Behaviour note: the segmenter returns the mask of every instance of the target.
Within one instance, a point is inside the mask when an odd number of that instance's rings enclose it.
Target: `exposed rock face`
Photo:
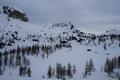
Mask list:
[[[5,13],[9,18],[18,19],[24,22],[28,22],[30,20],[26,17],[28,16],[24,13],[19,11],[20,10],[16,10],[13,8],[11,8],[7,6],[3,6],[3,13]]]

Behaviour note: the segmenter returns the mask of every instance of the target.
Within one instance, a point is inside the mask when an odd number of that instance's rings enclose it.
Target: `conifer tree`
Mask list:
[[[74,64],[73,69],[73,73],[76,73],[76,68]]]
[[[3,73],[1,66],[0,69],[0,75],[4,74]]]
[[[118,58],[118,68],[120,68],[120,55]]]
[[[86,61],[85,69],[84,76],[85,78],[88,74],[88,62]]]
[[[56,68],[56,76],[58,79],[62,76],[61,75],[60,73],[61,73],[60,69],[61,71],[61,64],[59,63],[57,63]]]
[[[72,66],[71,68],[71,63],[69,63],[67,67],[67,74],[69,78],[72,78],[73,74],[72,76],[72,70],[71,72]]]
[[[117,58],[115,56],[112,60],[113,66],[115,68],[117,68],[118,63],[117,62]]]
[[[47,76],[48,74],[48,78],[51,78],[52,76],[52,68],[53,67],[49,66]]]
[[[63,69],[62,73],[63,71],[63,76],[67,75],[66,74],[66,67],[64,65],[62,71]]]
[[[0,51],[0,68],[2,66],[2,62],[3,58],[2,57],[2,53]]]
[[[20,66],[19,71],[19,75],[22,76],[22,70],[23,72],[22,67],[23,66]]]
[[[21,64],[21,56],[18,54],[17,53],[16,60],[16,66],[22,65]]]
[[[31,77],[31,68],[29,66],[27,72],[28,73],[28,77]]]
[[[106,50],[107,49],[106,44],[106,43],[105,41],[103,48],[104,46],[104,50]]]
[[[92,60],[91,58],[89,63],[90,71],[95,71],[95,68]]]
[[[110,74],[114,71],[112,70],[114,69],[112,61],[107,58],[105,65],[104,70],[108,75],[110,78]]]
[[[4,64],[7,65],[8,59],[8,52],[6,50],[4,53]]]

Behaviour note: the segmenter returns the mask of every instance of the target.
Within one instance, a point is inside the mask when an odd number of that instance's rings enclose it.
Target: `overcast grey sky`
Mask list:
[[[47,24],[57,22],[65,22],[69,21],[73,23],[74,24],[88,27],[93,26],[112,25],[116,25],[120,24],[120,0],[14,0],[11,2],[12,0],[5,0],[8,1],[10,3],[11,3],[23,10],[29,15],[30,19],[31,22],[39,24]]]

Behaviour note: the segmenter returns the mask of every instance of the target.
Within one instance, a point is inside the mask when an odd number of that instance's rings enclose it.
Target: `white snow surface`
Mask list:
[[[70,61],[73,66],[75,64],[77,69],[77,73],[73,76],[73,79],[66,78],[68,79],[65,80],[115,80],[108,77],[105,73],[101,71],[101,66],[102,68],[104,64],[107,57],[111,58],[120,55],[120,48],[116,46],[112,45],[114,46],[110,47],[106,50],[103,49],[103,45],[98,46],[86,45],[81,45],[81,44],[74,41],[72,41],[72,48],[64,48],[60,50],[58,50],[51,54],[48,58],[42,59],[40,54],[38,55],[40,56],[27,56],[30,60],[31,64],[30,64],[32,71],[32,75],[30,78],[26,77],[21,77],[18,75],[19,67],[12,69],[14,68],[10,68],[6,67],[6,71],[5,71],[4,75],[0,75],[0,80],[52,80],[56,80],[56,78],[50,78],[52,79],[45,78],[43,79],[42,76],[45,75],[46,77],[46,73],[49,65],[52,65],[52,67],[55,67],[57,62],[61,63],[63,65],[67,65]],[[53,27],[53,25],[39,26],[34,25],[34,24],[22,22],[18,20],[10,19],[12,20],[8,21],[6,15],[4,14],[0,14],[0,31],[2,31],[2,34],[0,34],[1,37],[3,33],[7,31],[18,31],[19,33],[19,37],[25,38],[27,34],[28,36],[29,34],[40,35],[44,35],[46,32],[46,36],[50,36],[55,37],[64,32],[70,32],[67,34],[62,36],[67,36],[71,35],[71,31],[72,32],[69,28],[70,24],[68,23],[67,22],[68,26],[63,28],[64,27]],[[88,78],[83,78],[82,74],[83,74],[86,61],[90,61],[88,60],[93,59],[93,61],[95,65],[96,71],[91,74],[93,75],[86,77]],[[27,41],[29,42],[19,42],[14,45],[14,46],[19,45],[25,44],[23,45],[28,45],[35,44],[31,41]],[[44,39],[43,37],[43,41],[39,42],[39,44],[53,44],[51,43],[44,42],[45,37]],[[93,51],[88,52],[87,53],[87,49],[91,49]],[[108,53],[110,53],[109,55],[105,55]],[[43,52],[39,52],[41,53]],[[108,32],[107,33],[108,35]]]
[[[73,43],[72,41],[73,48],[68,49],[66,48],[59,50],[58,50],[49,56],[48,58],[42,59],[40,55],[38,56],[28,56],[29,60],[30,58],[31,66],[30,64],[32,71],[32,76],[30,78],[26,77],[22,77],[18,76],[18,74],[19,68],[14,68],[16,69],[11,68],[7,68],[7,69],[4,74],[5,75],[0,76],[0,79],[3,80],[57,80],[54,78],[50,79],[46,78],[43,79],[42,77],[44,74],[47,78],[46,73],[49,65],[52,65],[52,67],[55,67],[57,62],[61,63],[62,65],[66,65],[70,62],[72,63],[70,64],[75,64],[77,69],[77,73],[73,76],[73,79],[66,78],[68,79],[66,80],[102,80],[100,79],[105,80],[114,80],[116,79],[112,79],[108,77],[105,73],[101,71],[101,66],[102,68],[107,57],[111,58],[117,56],[119,56],[120,49],[116,47],[114,48],[115,49],[111,48],[106,51],[105,52],[102,48],[102,46],[99,46],[98,48],[85,45],[81,45],[73,41]],[[91,60],[89,59],[93,59],[93,61],[95,65],[96,71],[91,74],[93,75],[86,77],[88,78],[83,78],[82,73],[83,75],[85,64],[85,62]],[[93,50],[90,52],[85,51],[89,48],[90,48]],[[110,52],[110,55],[104,55],[108,52]],[[97,51],[97,55],[96,53]]]

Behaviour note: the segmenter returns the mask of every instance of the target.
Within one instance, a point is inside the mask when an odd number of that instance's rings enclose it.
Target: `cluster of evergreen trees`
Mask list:
[[[109,59],[107,57],[107,59],[104,66],[104,71],[109,75],[107,76],[111,77],[111,73],[112,74],[114,69],[120,69],[120,56],[116,57],[113,57],[115,58]]]
[[[38,56],[39,54],[42,55],[42,58],[45,58],[45,55],[47,58],[49,54],[54,53],[52,52],[57,50],[55,49],[59,49],[65,46],[62,45],[65,43],[59,43],[61,44],[56,44],[52,46],[53,45],[38,45],[38,44],[30,46],[23,47],[22,45],[22,47],[18,46],[17,47],[16,49],[10,49],[9,51],[5,50],[2,54],[2,52],[0,52],[0,73],[1,71],[2,75],[5,70],[5,66],[13,67],[13,68],[18,66],[22,66],[20,65],[25,66],[29,66],[30,64],[30,62],[27,58],[26,60],[26,56],[33,55],[34,55]]]
[[[72,66],[70,62],[67,66],[63,66],[59,63],[57,63],[56,66],[56,68],[52,68],[50,65],[47,72],[48,78],[56,77],[57,79],[61,79],[65,80],[66,77],[71,78],[74,76],[72,75],[76,73],[76,69],[75,65]]]
[[[22,48],[22,49],[18,47],[15,51],[15,49],[9,51],[5,51],[2,53],[0,53],[0,70],[2,74],[3,74],[6,68],[7,65],[9,68],[14,68],[22,65],[26,66],[30,66],[30,63],[29,58],[28,60],[24,54],[24,48]]]
[[[20,66],[19,70],[19,74],[22,78],[22,76],[25,77],[26,76],[31,77],[31,68],[26,66],[22,67],[24,66]]]
[[[19,67],[19,66],[23,66],[27,67],[30,66],[30,62],[29,59],[26,58],[26,55],[30,55],[28,54],[35,55],[36,53],[36,56],[39,52],[39,46],[37,45],[32,45],[34,46],[20,47],[19,46],[15,49],[12,49],[8,51],[5,50],[2,54],[2,52],[0,52],[0,73],[3,74],[7,65],[8,67],[12,68]]]
[[[89,62],[87,61],[86,60],[85,71],[83,75],[85,78],[87,75],[91,75],[91,72],[94,72],[95,70],[94,64],[92,60],[91,58]]]

